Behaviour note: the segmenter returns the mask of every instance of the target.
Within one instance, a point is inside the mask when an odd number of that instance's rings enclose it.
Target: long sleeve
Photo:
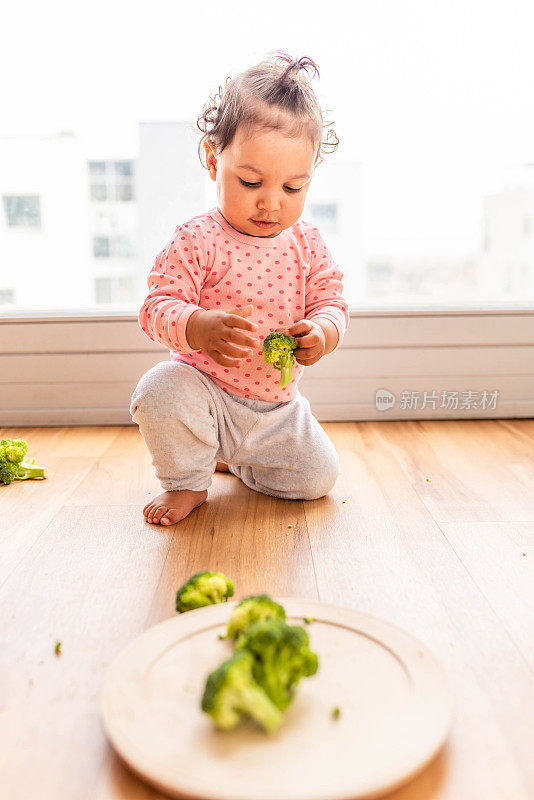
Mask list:
[[[196,236],[192,226],[185,224],[176,228],[170,241],[156,257],[148,279],[149,292],[139,312],[139,324],[148,337],[154,341],[165,345],[175,352],[185,354],[194,352],[187,342],[185,332],[188,319],[197,310],[201,308],[199,302],[201,289],[205,280],[210,247],[208,241],[202,236]]]
[[[338,341],[334,350],[340,345],[349,322],[349,313],[348,304],[343,296],[342,273],[332,257],[318,229],[314,227],[310,237],[310,242],[312,249],[312,257],[310,271],[306,280],[305,309],[305,318],[310,319],[321,317],[329,319],[335,326],[338,332]]]

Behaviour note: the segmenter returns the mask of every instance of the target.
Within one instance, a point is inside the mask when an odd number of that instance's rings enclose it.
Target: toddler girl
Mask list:
[[[153,340],[170,348],[170,360],[159,363],[142,377],[133,394],[130,411],[150,451],[157,476],[164,491],[142,510],[148,523],[174,524],[206,500],[214,469],[230,471],[253,490],[285,499],[316,499],[332,489],[339,471],[338,455],[297,386],[304,369],[338,347],[348,324],[348,305],[342,295],[342,275],[316,227],[300,219],[315,166],[322,161],[321,150],[336,149],[339,140],[331,129],[323,142],[324,120],[307,71],[318,74],[316,65],[308,56],[295,60],[281,52],[228,81],[206,105],[197,121],[210,178],[216,182],[217,206],[177,226],[169,242],[156,257],[148,279],[149,292],[138,316],[143,331]],[[294,336],[298,345],[290,384],[280,389],[280,371],[262,361],[263,338],[276,329]]]

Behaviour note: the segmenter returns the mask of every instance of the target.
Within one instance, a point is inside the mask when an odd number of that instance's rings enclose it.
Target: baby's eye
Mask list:
[[[240,179],[240,182],[245,186],[250,188],[254,188],[260,185],[259,182],[253,183],[244,181],[243,179]],[[286,186],[284,187],[288,192],[292,193],[301,191],[301,188],[294,188]]]

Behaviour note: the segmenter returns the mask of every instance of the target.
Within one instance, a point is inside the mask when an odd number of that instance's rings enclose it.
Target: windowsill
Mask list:
[[[392,316],[405,315],[460,315],[468,313],[475,314],[534,314],[534,302],[530,305],[511,302],[501,302],[490,300],[470,301],[462,304],[441,302],[409,301],[399,303],[398,299],[389,303],[382,299],[350,307],[350,317],[374,315]],[[27,323],[50,322],[115,321],[138,320],[138,308],[110,307],[105,308],[55,309],[14,309],[10,311],[0,308],[0,323],[23,321]]]

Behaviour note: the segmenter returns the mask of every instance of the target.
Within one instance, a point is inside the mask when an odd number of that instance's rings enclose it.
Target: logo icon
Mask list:
[[[377,389],[375,396],[375,406],[378,411],[386,411],[393,407],[395,403],[396,399],[395,395],[386,389]]]

